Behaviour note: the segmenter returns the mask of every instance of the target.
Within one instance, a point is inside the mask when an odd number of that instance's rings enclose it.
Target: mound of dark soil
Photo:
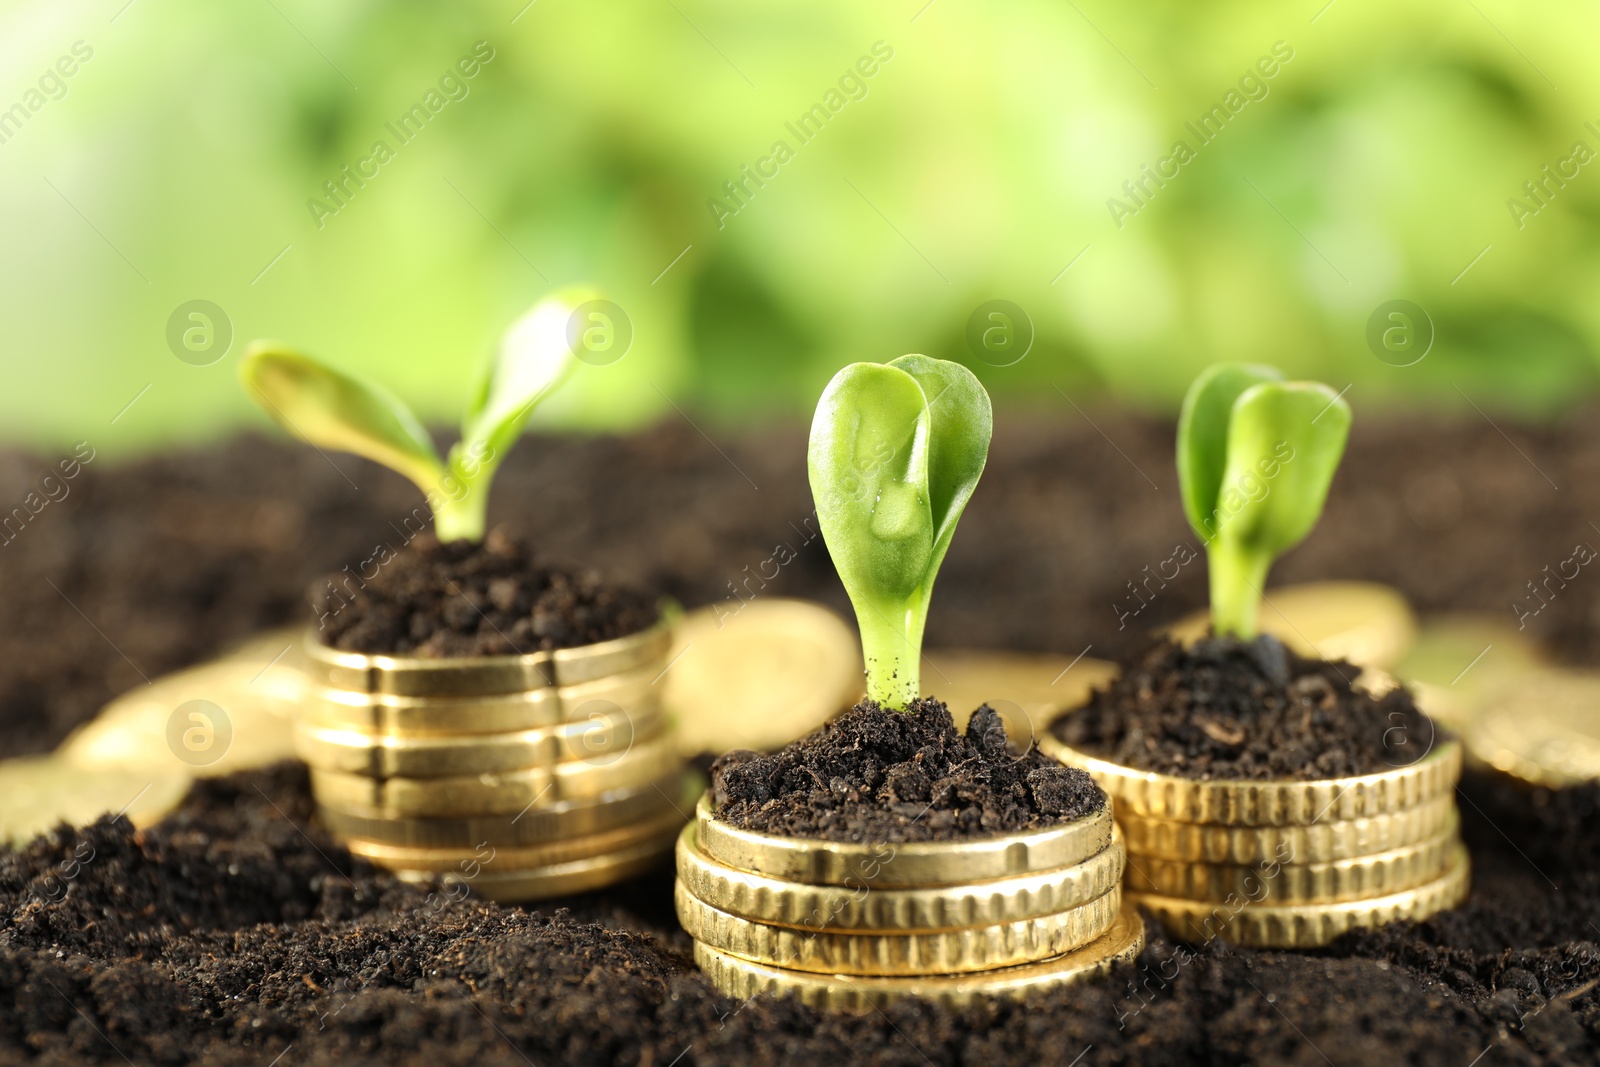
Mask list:
[[[1056,737],[1085,752],[1137,769],[1198,779],[1325,779],[1377,773],[1413,763],[1427,753],[1436,739],[1434,726],[1401,687],[1378,698],[1352,686],[1359,668],[1297,656],[1274,637],[1264,635],[1251,641],[1211,637],[1187,647],[1160,640],[1123,667],[1122,673],[1104,688],[1093,691],[1086,705],[1051,724]]]
[[[344,651],[434,658],[522,654],[585,645],[633,634],[654,624],[658,617],[651,598],[636,590],[607,586],[594,571],[577,572],[536,562],[526,545],[499,527],[478,544],[462,541],[441,544],[431,533],[419,533],[397,551],[377,555],[358,568],[348,567],[311,587],[312,608],[325,643]]]
[[[1084,771],[1063,767],[1033,746],[1020,756],[1009,751],[1004,723],[986,704],[971,715],[964,734],[957,731],[947,706],[926,698],[897,713],[868,700],[773,755],[736,750],[711,765],[712,797],[717,816],[737,827],[758,832],[850,842],[944,841],[1030,831],[1079,819],[1104,808],[1105,796]]]

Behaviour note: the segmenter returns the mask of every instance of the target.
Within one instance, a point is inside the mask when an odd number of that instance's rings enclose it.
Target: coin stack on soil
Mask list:
[[[1463,760],[1459,741],[1444,741],[1410,765],[1357,777],[1300,781],[1218,779],[1198,780],[1137,770],[1087,755],[1045,732],[1040,747],[1063,762],[1086,769],[1113,799],[1128,851],[1125,886],[1130,903],[1151,913],[1174,935],[1199,944],[1213,940],[1264,947],[1302,948],[1326,944],[1350,929],[1405,919],[1420,919],[1462,902],[1469,886],[1468,856],[1459,838],[1454,792]]]
[[[666,665],[671,629],[664,623],[638,634],[587,646],[516,656],[427,659],[349,653],[332,650],[311,633],[306,638],[310,691],[295,726],[295,750],[308,764],[321,819],[351,850],[413,882],[442,876],[492,900],[532,900],[596,888],[639,873],[667,854],[694,798],[655,682]]]
[[[704,797],[695,818],[678,836],[676,902],[680,922],[695,940],[695,961],[720,989],[734,996],[793,993],[815,1007],[855,1010],[914,994],[950,1005],[1064,985],[1135,957],[1143,946],[1143,922],[1121,899],[1124,847],[1107,804],[1093,815],[1048,830],[952,842],[857,844],[763,834],[738,829],[716,818]]]

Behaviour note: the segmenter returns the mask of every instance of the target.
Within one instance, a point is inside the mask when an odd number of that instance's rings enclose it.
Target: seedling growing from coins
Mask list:
[[[828,385],[819,402],[810,432],[808,470],[821,531],[857,615],[866,666],[868,697],[887,708],[903,710],[920,695],[919,661],[925,621],[935,576],[985,464],[992,431],[991,399],[973,374],[960,364],[909,354],[885,364],[856,362],[840,370]]]
[[[463,418],[461,438],[442,459],[432,439],[408,406],[381,386],[340,371],[312,357],[269,342],[255,342],[240,361],[240,375],[248,391],[272,417],[293,434],[319,447],[354,453],[387,466],[412,480],[427,496],[439,541],[481,541],[484,535],[489,484],[502,458],[517,439],[535,406],[565,379],[575,364],[574,346],[569,333],[574,311],[593,294],[566,290],[541,300],[508,329]]]
[[[1256,635],[1259,603],[1269,569],[1277,557],[1303,540],[1318,520],[1346,444],[1352,415],[1348,405],[1337,392],[1322,383],[1285,381],[1281,372],[1270,366],[1223,363],[1208,368],[1194,381],[1184,400],[1178,426],[1176,462],[1187,520],[1208,547],[1212,625],[1216,634],[1248,639]]]

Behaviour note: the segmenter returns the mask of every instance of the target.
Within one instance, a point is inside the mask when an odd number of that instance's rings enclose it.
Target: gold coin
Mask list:
[[[1159,860],[1230,865],[1251,865],[1286,857],[1297,863],[1324,863],[1378,854],[1435,838],[1453,824],[1457,813],[1452,793],[1398,812],[1362,819],[1323,822],[1307,826],[1240,827],[1207,825],[1118,813],[1117,821],[1126,836],[1129,855]]]
[[[1459,733],[1466,734],[1474,717],[1501,691],[1515,684],[1522,676],[1550,665],[1537,643],[1500,615],[1451,615],[1425,618],[1413,649],[1393,668],[1414,694],[1417,704],[1434,719]]]
[[[1134,961],[1145,944],[1144,920],[1130,907],[1124,906],[1106,935],[1075,951],[1046,961],[967,974],[896,977],[858,977],[799,972],[752,962],[696,942],[694,949],[696,963],[718,989],[730,996],[748,998],[764,994],[779,996],[792,993],[808,1005],[821,1010],[860,1011],[889,1004],[911,995],[951,1008],[959,1008],[996,997],[1019,997],[1072,984],[1103,973],[1117,964]]]
[[[614,706],[592,710],[587,719],[529,730],[506,733],[418,736],[401,736],[331,729],[297,723],[294,730],[294,750],[305,762],[319,769],[381,777],[442,777],[546,767],[567,761],[615,758],[636,743],[661,735],[667,723],[657,708],[641,709],[631,715]]]
[[[1271,860],[1254,865],[1216,865],[1129,856],[1126,885],[1129,891],[1215,903],[1239,895],[1276,904],[1319,904],[1363,900],[1414,888],[1439,877],[1447,868],[1458,839],[1453,821],[1449,831],[1426,841],[1374,855],[1323,863],[1307,863]]]
[[[572,761],[544,768],[451,777],[427,778],[394,777],[386,779],[311,769],[313,795],[320,805],[374,818],[394,818],[514,814],[537,806],[569,800],[598,798],[610,792],[656,781],[682,768],[683,762],[669,733],[638,745],[619,757],[593,762]]]
[[[1110,803],[1093,815],[1050,829],[948,842],[884,843],[857,843],[762,834],[736,828],[712,815],[709,797],[702,797],[696,813],[698,846],[709,857],[729,867],[761,873],[772,878],[816,885],[851,886],[864,881],[876,888],[929,888],[1018,876],[1078,864],[1102,851],[1112,842],[1113,822]]]
[[[805,735],[857,701],[863,692],[863,669],[857,633],[829,609],[803,600],[768,598],[711,607],[688,613],[679,624],[663,681],[666,705],[678,721],[680,742],[685,756],[738,749],[773,751]]]
[[[1475,755],[1495,768],[1536,784],[1559,788],[1582,784],[1600,778],[1600,672],[1550,669],[1524,676],[1481,712],[1469,730],[1467,741]]]
[[[1092,689],[1106,684],[1117,675],[1117,665],[1097,659],[999,651],[959,650],[933,650],[923,655],[922,688],[946,703],[961,730],[973,711],[986,703],[1001,716],[1012,748],[1021,753],[1063,710],[1083,705]]]
[[[1121,890],[1118,886],[1102,896],[1064,912],[1007,923],[962,929],[887,933],[804,929],[758,923],[715,909],[689,892],[680,880],[674,888],[679,922],[695,941],[744,959],[786,969],[820,973],[883,976],[966,973],[1034,962],[1075,950],[1102,936],[1111,927],[1121,907]]]
[[[1409,604],[1397,590],[1379,584],[1350,581],[1328,581],[1270,589],[1262,598],[1258,622],[1261,632],[1275,636],[1296,653],[1326,660],[1345,660],[1362,667],[1390,668],[1406,654],[1417,632],[1417,621]],[[1165,628],[1165,633],[1183,644],[1191,644],[1211,631],[1209,611],[1202,609]]]
[[[264,658],[228,658],[171,673],[121,695],[103,708],[97,717],[75,730],[57,750],[65,760],[87,768],[124,767],[154,774],[213,776],[263,766],[294,756],[290,717],[283,712],[291,696],[301,690],[293,672],[273,676],[277,667]]]
[[[341,839],[341,843],[352,853],[388,869],[442,872],[469,871],[469,865],[486,866],[492,863],[497,870],[525,870],[548,867],[630,849],[643,843],[656,841],[664,834],[677,832],[688,817],[670,807],[634,824],[577,837],[523,846],[495,846],[482,842],[453,847],[400,846],[356,838]]]
[[[1398,920],[1420,920],[1461,903],[1468,893],[1471,866],[1465,847],[1454,845],[1448,869],[1441,877],[1415,888],[1364,900],[1325,904],[1271,905],[1252,903],[1242,894],[1226,902],[1202,902],[1128,891],[1127,900],[1159,920],[1172,935],[1194,943],[1205,943],[1217,938],[1229,944],[1277,948],[1307,948],[1324,946],[1352,928],[1380,926]]]
[[[862,882],[850,887],[816,886],[773,878],[724,866],[700,851],[693,822],[679,836],[676,854],[677,877],[691,894],[716,909],[749,920],[798,928],[879,932],[949,930],[1014,922],[1063,912],[1103,896],[1121,883],[1125,855],[1119,833],[1108,848],[1078,864],[1013,878],[926,889],[881,889]]]
[[[545,867],[522,870],[495,870],[493,864],[479,866],[474,874],[462,871],[442,875],[434,872],[399,870],[394,873],[399,880],[414,884],[442,882],[441,896],[447,899],[465,899],[476,896],[493,901],[511,903],[545,900],[600,889],[642,874],[663,863],[670,854],[675,833],[670,832],[622,850]]]
[[[669,610],[658,624],[645,631],[617,639],[574,648],[520,655],[449,658],[426,658],[339,652],[322,643],[315,630],[307,630],[305,640],[309,674],[315,682],[335,689],[409,696],[465,697],[511,694],[552,686],[580,684],[640,669],[663,660],[670,646],[674,612]]]
[[[147,771],[120,767],[83,767],[56,755],[0,760],[0,842],[20,846],[64,822],[77,826],[90,824],[103,814],[125,814],[137,827],[152,825],[177,807],[187,793],[192,779],[185,773],[164,769]]]
[[[1443,740],[1426,755],[1407,765],[1372,774],[1335,779],[1303,780],[1191,779],[1138,770],[1095,757],[1066,745],[1048,730],[1041,737],[1041,749],[1065,763],[1086,769],[1114,800],[1120,813],[1194,823],[1233,826],[1301,826],[1333,821],[1367,818],[1406,810],[1452,792],[1461,772],[1461,744],[1454,740]]]
[[[594,799],[572,800],[537,806],[523,813],[445,818],[378,818],[321,806],[318,817],[324,826],[340,838],[360,838],[384,844],[416,848],[476,846],[479,842],[494,846],[531,845],[605,832],[662,814],[676,801],[689,810],[699,795],[700,787],[684,787],[675,776],[642,786],[614,791]]]
[[[651,666],[584,683],[485,696],[410,696],[309,686],[298,718],[314,726],[400,736],[457,735],[472,733],[501,733],[547,727],[585,719],[591,715],[642,712],[660,707],[661,689],[651,684],[660,674],[660,666]]]

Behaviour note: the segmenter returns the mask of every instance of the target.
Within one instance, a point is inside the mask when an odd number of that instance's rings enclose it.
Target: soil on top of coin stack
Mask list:
[[[742,829],[804,838],[895,843],[960,840],[1042,829],[1091,815],[1105,807],[1105,796],[1084,771],[1062,766],[1032,745],[1020,756],[1008,749],[1005,727],[998,714],[985,705],[973,713],[964,734],[957,731],[947,706],[933,698],[913,702],[905,712],[892,711],[868,699],[806,737],[771,755],[735,750],[711,766],[712,798],[717,817]]]
[[[1438,738],[1434,725],[1401,687],[1377,698],[1351,685],[1361,671],[1348,663],[1303,658],[1266,634],[1249,641],[1211,636],[1187,648],[1163,638],[1126,664],[1116,680],[1092,693],[1087,704],[1057,720],[1051,729],[1062,741],[1089,754],[1141,770],[1198,779],[1316,780],[1378,773],[1408,765],[1423,757]]]
[[[652,598],[637,590],[606,585],[596,572],[568,570],[539,561],[521,541],[498,527],[481,543],[462,541],[440,543],[432,534],[422,533],[386,560],[373,560],[377,571],[370,579],[344,568],[312,586],[312,606],[325,643],[341,651],[431,658],[512,655],[580,646],[621,637],[646,629],[659,619]]]

